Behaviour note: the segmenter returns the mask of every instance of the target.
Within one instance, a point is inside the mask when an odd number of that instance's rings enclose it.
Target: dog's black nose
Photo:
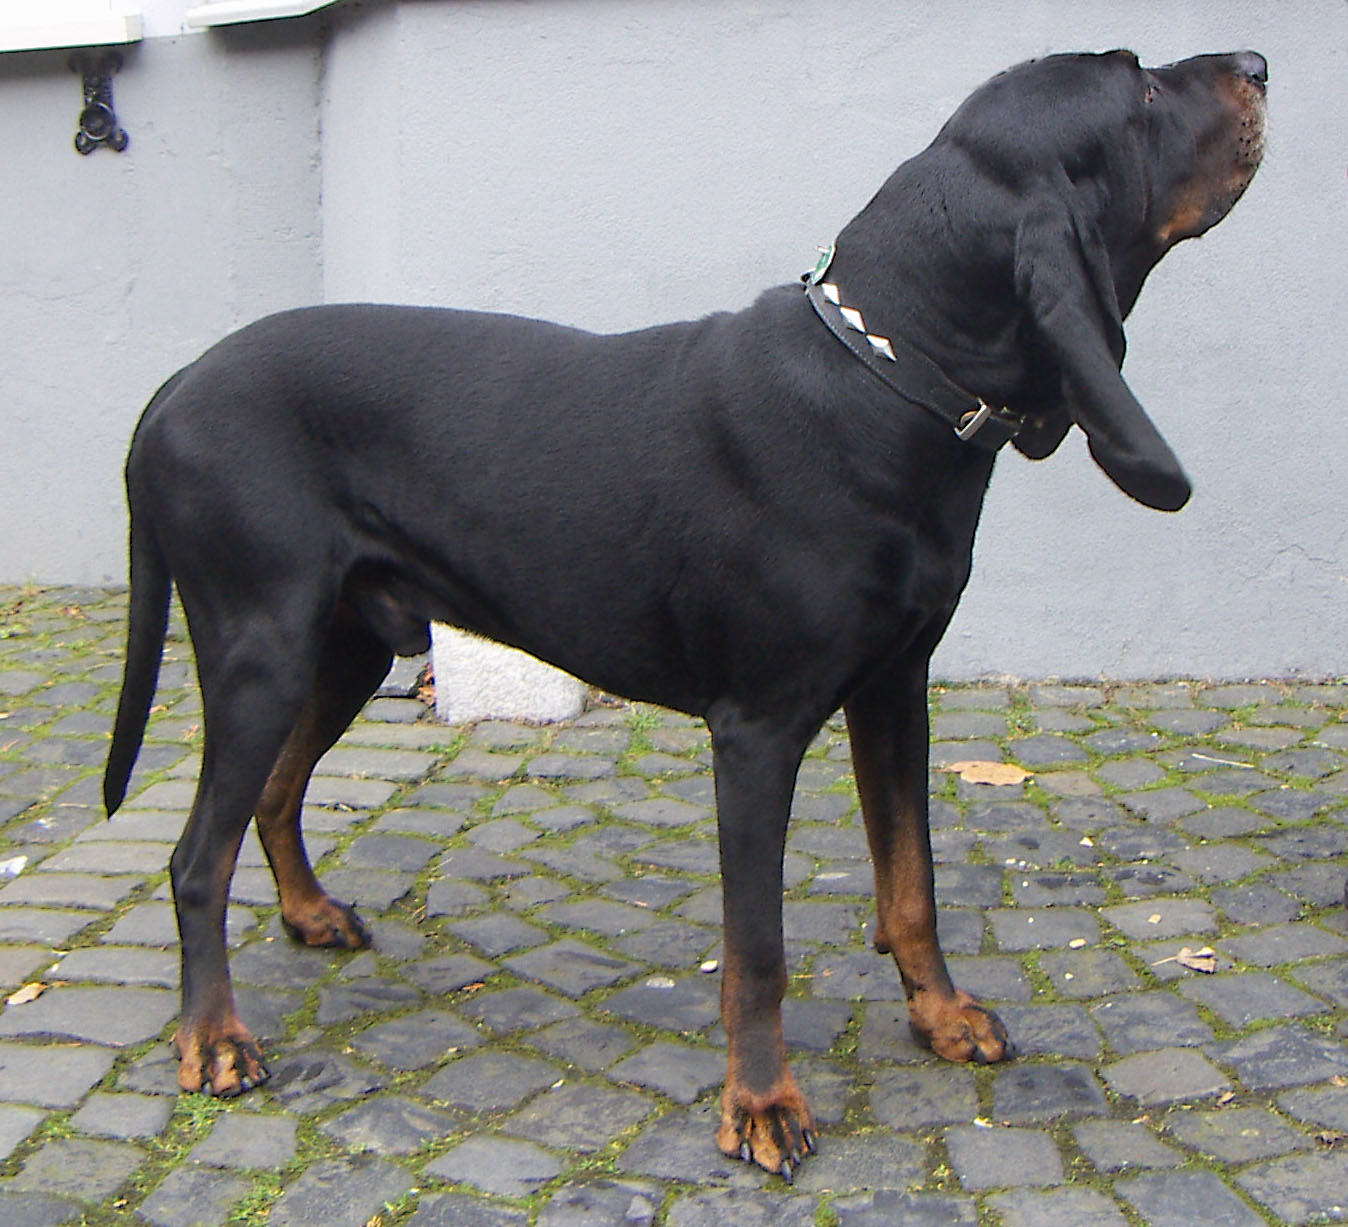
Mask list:
[[[1235,54],[1233,58],[1236,70],[1261,86],[1266,85],[1268,80],[1268,66],[1265,57],[1255,51],[1244,51]]]

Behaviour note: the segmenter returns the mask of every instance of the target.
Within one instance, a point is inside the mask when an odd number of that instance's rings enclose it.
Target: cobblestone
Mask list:
[[[1232,1108],[1218,1111],[1172,1113],[1167,1122],[1168,1131],[1185,1146],[1228,1163],[1240,1163],[1284,1154],[1290,1151],[1310,1148],[1311,1142],[1305,1135],[1266,1110],[1253,1108]]]
[[[171,1171],[139,1208],[139,1215],[157,1227],[202,1227],[224,1221],[232,1206],[240,1201],[248,1192],[249,1183],[244,1177],[220,1170],[187,1167]]]
[[[1059,1184],[1065,1178],[1062,1158],[1050,1135],[1044,1131],[1015,1128],[968,1126],[962,1125],[947,1130],[946,1141],[952,1167],[966,1192],[1026,1185],[1042,1186]]]
[[[456,1183],[469,1184],[487,1193],[505,1197],[526,1197],[561,1174],[564,1166],[556,1157],[530,1143],[481,1135],[470,1137],[427,1165],[425,1170],[433,1177]]]
[[[584,942],[569,938],[504,960],[502,965],[515,973],[561,991],[571,997],[580,997],[597,988],[612,986],[641,970],[641,965],[605,952]]]
[[[1260,1204],[1272,1211],[1282,1222],[1295,1223],[1342,1221],[1348,1211],[1348,1155],[1332,1152],[1297,1155],[1250,1167],[1237,1176],[1237,1182]]]
[[[1160,1048],[1134,1054],[1104,1068],[1102,1074],[1108,1086],[1119,1096],[1145,1107],[1185,1102],[1196,1102],[1228,1090],[1231,1085],[1201,1053],[1187,1048]]]
[[[244,1219],[282,1224],[492,1225],[697,1227],[702,1223],[976,1224],[1251,1224],[1341,1219],[1348,1166],[1337,1138],[1348,1131],[1348,921],[1343,912],[1348,826],[1348,687],[1184,683],[934,687],[935,764],[974,758],[1016,762],[1036,773],[1027,786],[974,786],[933,771],[933,823],[942,939],[958,982],[994,1002],[1017,1040],[1019,1060],[980,1070],[943,1064],[911,1039],[894,964],[870,950],[872,879],[841,720],[818,737],[799,774],[786,867],[787,1043],[822,1130],[821,1148],[791,1185],[721,1156],[714,1143],[726,1035],[719,1021],[720,906],[708,740],[699,723],[653,709],[603,705],[560,727],[497,722],[446,730],[403,687],[375,700],[322,765],[306,804],[306,830],[324,882],[359,905],[376,938],[372,952],[299,949],[283,936],[265,858],[251,835],[241,857],[227,931],[242,1014],[267,1041],[272,1082],[229,1104],[179,1096],[168,1041],[177,1007],[177,938],[166,862],[190,806],[200,754],[200,710],[181,621],[175,616],[149,739],[125,810],[103,821],[97,784],[119,677],[123,594],[2,589],[0,637],[0,861],[28,858],[0,887],[0,988],[36,987],[0,1012],[0,1223],[141,1222],[170,1227]],[[1175,962],[1182,945],[1218,950],[1215,976]]]
[[[1022,1189],[996,1194],[988,1198],[987,1204],[1000,1215],[1002,1227],[1126,1227],[1126,1220],[1116,1205],[1102,1193],[1088,1189],[1061,1188],[1043,1191]]]
[[[236,1169],[263,1168],[283,1165],[294,1155],[297,1121],[290,1117],[239,1113],[235,1115],[226,1115],[217,1120],[209,1136],[195,1147],[188,1156],[190,1161],[216,1167]]]
[[[1226,1227],[1264,1227],[1264,1220],[1242,1200],[1211,1170],[1152,1173],[1116,1181],[1116,1191],[1150,1227],[1191,1227],[1196,1223],[1219,1223]]]

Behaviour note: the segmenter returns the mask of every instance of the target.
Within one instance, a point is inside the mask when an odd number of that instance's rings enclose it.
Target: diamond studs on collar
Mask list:
[[[875,353],[892,362],[898,361],[888,338],[869,332],[866,328],[864,318],[859,310],[841,304],[840,293],[835,283],[823,282],[820,286],[821,292],[827,301],[837,307],[846,325],[854,331],[863,334]]]

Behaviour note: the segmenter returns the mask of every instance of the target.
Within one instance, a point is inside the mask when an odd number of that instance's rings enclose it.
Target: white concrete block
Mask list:
[[[437,716],[449,724],[487,719],[563,720],[579,714],[584,704],[586,684],[522,652],[440,624],[432,624],[432,637]]]

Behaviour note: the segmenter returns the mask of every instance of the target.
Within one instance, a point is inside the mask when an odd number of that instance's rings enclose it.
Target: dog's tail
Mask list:
[[[130,596],[124,675],[103,782],[104,804],[109,817],[119,808],[125,797],[131,773],[140,750],[158,678],[168,620],[172,581],[167,563],[150,533],[138,528],[133,515],[130,537]]]

